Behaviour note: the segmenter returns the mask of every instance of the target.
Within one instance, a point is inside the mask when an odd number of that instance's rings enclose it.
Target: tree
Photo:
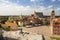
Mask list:
[[[4,23],[8,20],[2,19],[1,22],[2,24],[6,24]]]
[[[5,29],[3,30],[10,31],[10,26],[5,26],[1,28]]]

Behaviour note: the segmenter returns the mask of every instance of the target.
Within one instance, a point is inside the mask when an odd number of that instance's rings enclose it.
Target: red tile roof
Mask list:
[[[60,23],[60,18],[57,18],[56,22]]]
[[[15,26],[17,27],[18,26],[16,23],[12,23],[8,21],[4,23],[8,26],[16,27]]]

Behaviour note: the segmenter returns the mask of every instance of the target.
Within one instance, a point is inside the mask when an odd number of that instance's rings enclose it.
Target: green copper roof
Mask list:
[[[43,12],[36,12],[37,15],[42,18],[43,16]]]

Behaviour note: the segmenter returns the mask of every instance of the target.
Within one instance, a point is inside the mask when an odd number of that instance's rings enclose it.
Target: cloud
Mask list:
[[[43,0],[30,0],[31,2],[40,1],[45,1]]]
[[[55,10],[55,14],[58,15],[60,15],[60,8],[53,8],[53,5],[49,5],[45,11],[43,12],[47,14],[44,15],[51,15],[51,11],[54,9]]]
[[[60,8],[57,8],[55,9],[56,15],[60,15]]]
[[[33,1],[37,1],[35,0],[29,0],[32,2]]]
[[[34,10],[35,8],[31,7],[28,5],[29,6],[17,5],[18,4],[10,3],[9,1],[3,0],[2,1],[0,0],[1,1],[1,4],[0,4],[0,15],[20,15],[22,13],[22,15],[30,15],[34,13]],[[50,8],[53,7],[53,5],[50,5],[51,6],[45,7],[45,6],[40,6],[38,8],[36,8],[36,10],[37,12],[44,12],[44,15],[50,15],[51,14],[51,9]],[[59,11],[60,10],[60,8],[58,8],[56,9],[56,13],[59,14],[60,11]],[[59,11],[59,12],[58,11]]]
[[[24,6],[11,3],[7,1],[7,4],[4,0],[4,4],[3,2],[0,6],[0,15],[20,15],[22,12],[22,15],[30,15],[34,13],[34,9],[36,8],[33,8],[28,5],[29,6]],[[40,6],[40,7],[36,9],[36,11],[40,11],[40,12],[45,10],[45,7],[44,6]]]
[[[55,10],[55,14],[58,15],[60,15],[60,8],[53,8],[53,5],[50,5],[46,8],[45,6],[44,15],[51,15],[52,10],[54,9]]]
[[[50,1],[55,2],[57,0],[52,0]]]
[[[22,15],[28,15],[33,13],[33,8],[29,6],[24,6],[11,3],[8,1],[2,0],[0,6],[0,15],[20,15],[22,12]]]
[[[57,0],[59,1],[60,1],[60,0]]]
[[[33,10],[33,8],[28,7],[30,6],[23,7],[25,6],[20,6],[11,4],[9,5],[1,6],[0,9],[0,14],[3,15],[20,15],[22,13],[23,15],[27,15],[26,14],[28,15],[29,13],[30,15]]]
[[[55,9],[58,10],[60,10],[60,8]]]
[[[54,5],[49,5],[48,8],[52,8],[53,6]]]
[[[55,10],[54,6],[53,5],[49,5],[48,8],[49,9],[51,10],[49,11]]]
[[[41,6],[35,10],[42,12],[46,9],[44,6]]]

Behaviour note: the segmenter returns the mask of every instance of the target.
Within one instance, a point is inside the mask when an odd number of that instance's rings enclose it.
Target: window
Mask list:
[[[60,29],[60,25],[58,28]]]
[[[53,32],[53,34],[56,34],[56,32]]]
[[[60,30],[57,31],[60,33]]]

